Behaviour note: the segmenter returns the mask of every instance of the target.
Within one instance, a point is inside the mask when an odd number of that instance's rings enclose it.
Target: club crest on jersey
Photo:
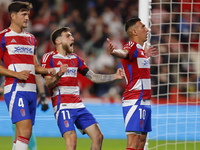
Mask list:
[[[23,108],[19,111],[21,111],[21,114],[24,118],[25,114],[25,110]]]
[[[76,66],[74,60],[71,60],[72,65],[75,66]]]
[[[70,127],[69,126],[69,123],[66,119],[64,122],[66,128]]]
[[[30,37],[29,36],[27,40],[30,46],[31,44],[32,46],[32,42]]]
[[[140,128],[143,128],[143,120],[141,120],[140,123]]]

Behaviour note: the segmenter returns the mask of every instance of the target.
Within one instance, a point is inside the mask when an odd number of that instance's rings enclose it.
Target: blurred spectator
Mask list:
[[[75,38],[74,49],[85,61],[90,68],[95,71],[107,73],[117,69],[120,65],[120,60],[111,58],[106,55],[106,38],[108,37],[112,40],[113,44],[120,48],[124,45],[127,40],[127,37],[123,29],[123,24],[129,19],[138,16],[138,1],[126,0],[119,1],[109,0],[83,0],[79,1],[75,0],[35,0],[30,2],[32,2],[33,6],[30,17],[30,24],[27,30],[35,35],[38,41],[38,50],[37,52],[39,61],[43,54],[53,50],[55,47],[50,39],[50,35],[56,28],[66,26],[70,27],[72,33]],[[169,1],[165,1],[165,3],[159,4],[160,1],[156,0],[151,0],[156,3],[152,4],[151,17],[151,44],[155,46],[160,52],[157,56],[151,59],[151,63],[156,64],[151,66],[152,80],[152,84],[158,89],[154,88],[153,93],[163,93],[166,97],[166,91],[171,91],[171,84],[177,84],[179,74],[180,76],[180,81],[185,81],[185,74],[188,74],[192,70],[198,71],[194,63],[198,61],[198,55],[194,54],[191,58],[187,56],[189,52],[198,52],[200,49],[200,36],[199,38],[200,28],[199,24],[200,20],[200,5],[198,0],[187,0],[187,3],[182,3],[179,5],[176,1],[181,2],[181,0],[177,0],[173,3],[169,3]],[[112,95],[124,90],[123,83],[112,83],[109,85],[101,85],[105,89],[96,95],[106,97],[109,101]],[[7,10],[5,8],[12,0],[1,0],[0,5],[0,30],[1,30],[9,26],[9,18]],[[91,89],[97,85],[90,84],[86,84],[86,80],[80,78],[80,84],[82,84],[82,94],[86,96],[95,96],[95,92]],[[193,82],[195,77],[191,75],[189,80]],[[180,55],[180,53],[186,53],[186,55]],[[192,14],[192,16],[190,12],[196,12]],[[191,31],[191,35],[187,33]],[[200,77],[196,73],[197,78]],[[169,67],[166,67],[167,63]]]
[[[10,22],[9,17],[9,12],[8,14],[7,10],[5,6],[5,3],[3,2],[1,3],[0,4],[0,31],[8,27]]]

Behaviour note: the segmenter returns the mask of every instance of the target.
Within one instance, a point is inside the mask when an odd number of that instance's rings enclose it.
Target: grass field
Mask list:
[[[200,148],[200,142],[199,142],[195,144],[192,142],[185,143],[185,142],[178,141],[179,144],[177,144],[176,143],[176,146],[174,141],[168,141],[168,144],[164,144],[167,142],[163,141],[158,141],[158,143],[155,142],[157,141],[149,141],[149,148],[152,150],[199,150]],[[65,150],[65,143],[63,138],[49,138],[37,137],[37,144],[38,150]],[[126,146],[126,140],[124,139],[104,139],[102,150],[125,150]],[[0,150],[11,150],[12,146],[12,137],[0,137]],[[77,150],[89,150],[91,142],[90,139],[78,139],[77,144]],[[157,148],[156,146],[157,144]]]
[[[37,137],[37,144],[38,150],[65,150],[65,143],[63,138],[47,138]],[[113,140],[109,139],[104,139],[103,145],[102,149],[105,150],[125,150],[126,146],[126,140],[117,139]],[[0,150],[11,150],[12,148],[12,137],[0,137]],[[90,139],[78,139],[77,142],[77,150],[88,150],[90,149],[90,145],[91,143]]]

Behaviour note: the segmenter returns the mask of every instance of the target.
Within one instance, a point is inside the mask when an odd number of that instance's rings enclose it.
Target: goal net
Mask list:
[[[149,41],[151,45],[157,48],[158,52],[156,56],[151,58],[151,68],[152,90],[152,132],[149,133],[148,138],[149,143],[148,148],[150,150],[195,150],[200,149],[200,98],[200,19],[200,0],[153,0],[149,3],[150,9],[149,22],[149,27],[151,31],[151,37]]]

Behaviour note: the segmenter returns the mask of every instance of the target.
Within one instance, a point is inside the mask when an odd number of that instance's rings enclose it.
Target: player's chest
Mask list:
[[[53,58],[52,62],[53,60],[53,66],[55,67],[59,67],[64,64],[67,64],[69,68],[70,67],[78,67],[79,63],[78,65],[78,60],[76,59],[60,58]]]
[[[14,37],[10,36],[12,37],[6,37],[5,40],[6,44],[5,44],[9,55],[16,55],[20,54],[29,55],[34,55],[35,44],[32,38],[30,37],[26,37],[16,36],[18,37],[12,36]]]
[[[65,77],[77,77],[78,69],[78,61],[75,59],[54,59],[53,63],[55,68],[57,68],[59,70],[61,65],[66,64],[68,65],[67,72],[62,76]]]

